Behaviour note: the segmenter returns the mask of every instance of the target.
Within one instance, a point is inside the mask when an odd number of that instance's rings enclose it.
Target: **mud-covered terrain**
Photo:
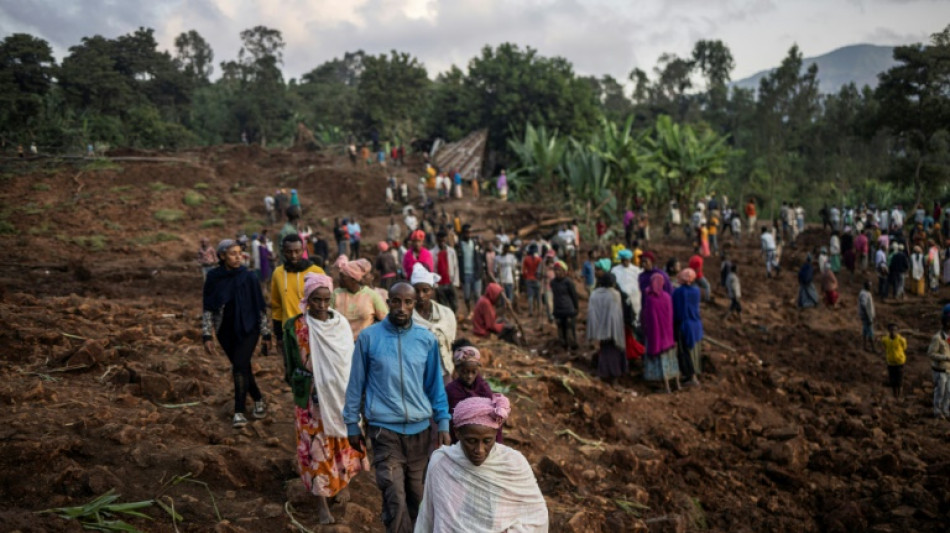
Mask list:
[[[295,478],[292,403],[279,356],[255,357],[255,372],[271,407],[267,418],[236,431],[230,427],[232,384],[226,357],[206,355],[200,345],[200,275],[194,259],[199,237],[217,240],[264,227],[263,196],[279,186],[299,189],[305,221],[331,239],[333,217],[358,216],[369,252],[385,231],[384,174],[378,169],[355,168],[335,155],[241,147],[220,147],[176,154],[116,153],[113,161],[6,160],[0,163],[0,242],[6,254],[0,265],[0,443],[0,523],[5,531],[80,531],[78,524],[35,510],[83,504],[114,488],[123,502],[158,499],[182,515],[177,531],[296,531],[289,515],[313,531],[381,531],[379,495],[371,474],[360,474],[352,485],[352,501],[332,507],[338,524],[320,528],[313,503]],[[701,386],[668,395],[655,393],[635,375],[607,387],[591,374],[589,346],[570,354],[554,348],[555,326],[522,316],[530,346],[523,350],[491,341],[478,344],[491,357],[484,373],[506,387],[514,405],[505,440],[528,456],[548,501],[553,531],[946,531],[950,520],[950,424],[930,417],[931,382],[925,350],[950,291],[897,303],[878,303],[878,329],[895,320],[909,341],[904,400],[890,398],[883,355],[861,351],[855,300],[863,277],[841,274],[841,308],[799,312],[794,305],[797,286],[794,270],[808,248],[824,243],[826,235],[810,229],[798,249],[786,251],[781,278],[767,281],[757,247],[749,240],[733,252],[743,282],[744,322],[722,322],[727,300],[720,289],[713,304],[703,304],[709,364]],[[444,205],[480,230],[504,224],[512,230],[543,216],[527,206],[467,198]],[[129,519],[141,531],[176,531],[169,514],[154,505],[143,511],[154,519]],[[660,259],[677,256],[685,263],[691,252],[685,240],[661,239],[651,244]],[[719,262],[711,257],[704,270],[715,281]]]

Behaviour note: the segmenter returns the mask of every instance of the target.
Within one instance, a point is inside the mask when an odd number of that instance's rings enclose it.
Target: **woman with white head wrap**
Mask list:
[[[438,340],[443,367],[443,378],[446,383],[450,380],[454,369],[451,346],[455,339],[457,331],[457,324],[456,317],[451,309],[436,302],[433,298],[440,276],[428,270],[423,263],[417,262],[413,267],[410,282],[416,290],[417,301],[413,311],[413,321],[433,333]]]

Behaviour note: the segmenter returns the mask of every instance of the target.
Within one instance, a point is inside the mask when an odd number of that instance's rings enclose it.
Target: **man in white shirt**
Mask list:
[[[776,245],[775,238],[765,225],[761,227],[761,246],[766,262],[767,277],[772,278],[773,267],[776,271],[776,275],[778,275],[778,265],[775,261]]]
[[[641,295],[638,280],[640,274],[643,270],[632,263],[633,253],[628,249],[624,249],[617,254],[622,263],[615,266],[611,269],[611,273],[614,277],[617,284],[621,291],[626,294],[631,303],[638,318],[641,310]]]
[[[895,206],[891,212],[890,217],[891,227],[898,230],[902,229],[904,222],[904,216],[903,212],[900,208],[900,206]]]
[[[410,210],[403,220],[410,234],[418,229],[419,224],[418,220],[414,214],[414,212]]]

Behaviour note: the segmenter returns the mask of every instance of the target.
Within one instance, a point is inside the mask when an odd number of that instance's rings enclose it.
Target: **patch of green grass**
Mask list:
[[[221,218],[214,218],[208,219],[203,221],[199,227],[204,228],[223,227],[225,224],[225,220]]]
[[[166,223],[177,222],[184,218],[184,212],[180,210],[174,209],[162,209],[155,212],[152,216],[157,220]]]
[[[218,205],[220,206],[215,206],[212,210],[213,214],[220,216],[225,214],[229,211],[227,207],[226,206],[222,206]]]
[[[46,220],[37,226],[29,227],[28,234],[36,236],[49,234],[56,227],[53,223],[47,220]]]
[[[152,182],[149,186],[153,191],[158,192],[162,192],[168,190],[174,189],[174,187],[170,185],[165,184],[162,182]]]
[[[14,234],[17,232],[15,226],[7,220],[0,220],[0,234]]]
[[[32,202],[30,202],[17,209],[23,214],[26,215],[38,215],[43,213],[47,211],[51,206],[43,204],[39,204]]]
[[[122,167],[111,160],[104,158],[97,158],[86,163],[83,167],[83,171],[97,171],[108,170],[121,171]]]
[[[75,237],[74,242],[83,247],[93,251],[100,251],[106,248],[107,239],[104,235],[98,234]]]
[[[104,223],[105,228],[106,228],[113,231],[122,231],[124,227],[120,224],[116,222],[108,220],[107,219]]]
[[[123,185],[119,186],[115,186],[110,188],[109,191],[112,193],[117,193],[127,191],[132,189],[133,187],[130,185]]]
[[[48,191],[52,188],[49,184],[43,183],[34,183],[31,187],[33,190],[38,191]]]
[[[194,184],[193,188],[197,190],[205,190],[210,188],[209,184],[208,184],[204,182],[199,182]]]
[[[201,205],[205,201],[205,197],[200,193],[193,190],[189,190],[185,192],[183,199],[183,203],[187,206],[192,207],[196,207]]]
[[[156,244],[164,242],[181,241],[180,237],[176,235],[164,232],[155,233],[143,235],[130,240],[131,244],[142,246]]]

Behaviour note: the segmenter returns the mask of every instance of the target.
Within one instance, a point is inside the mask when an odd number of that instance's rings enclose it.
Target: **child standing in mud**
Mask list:
[[[906,355],[905,353],[907,345],[906,339],[897,332],[897,325],[892,322],[887,324],[888,334],[882,337],[881,341],[884,346],[888,368],[889,385],[895,398],[900,398],[902,395],[902,386],[904,365],[906,362]]]

